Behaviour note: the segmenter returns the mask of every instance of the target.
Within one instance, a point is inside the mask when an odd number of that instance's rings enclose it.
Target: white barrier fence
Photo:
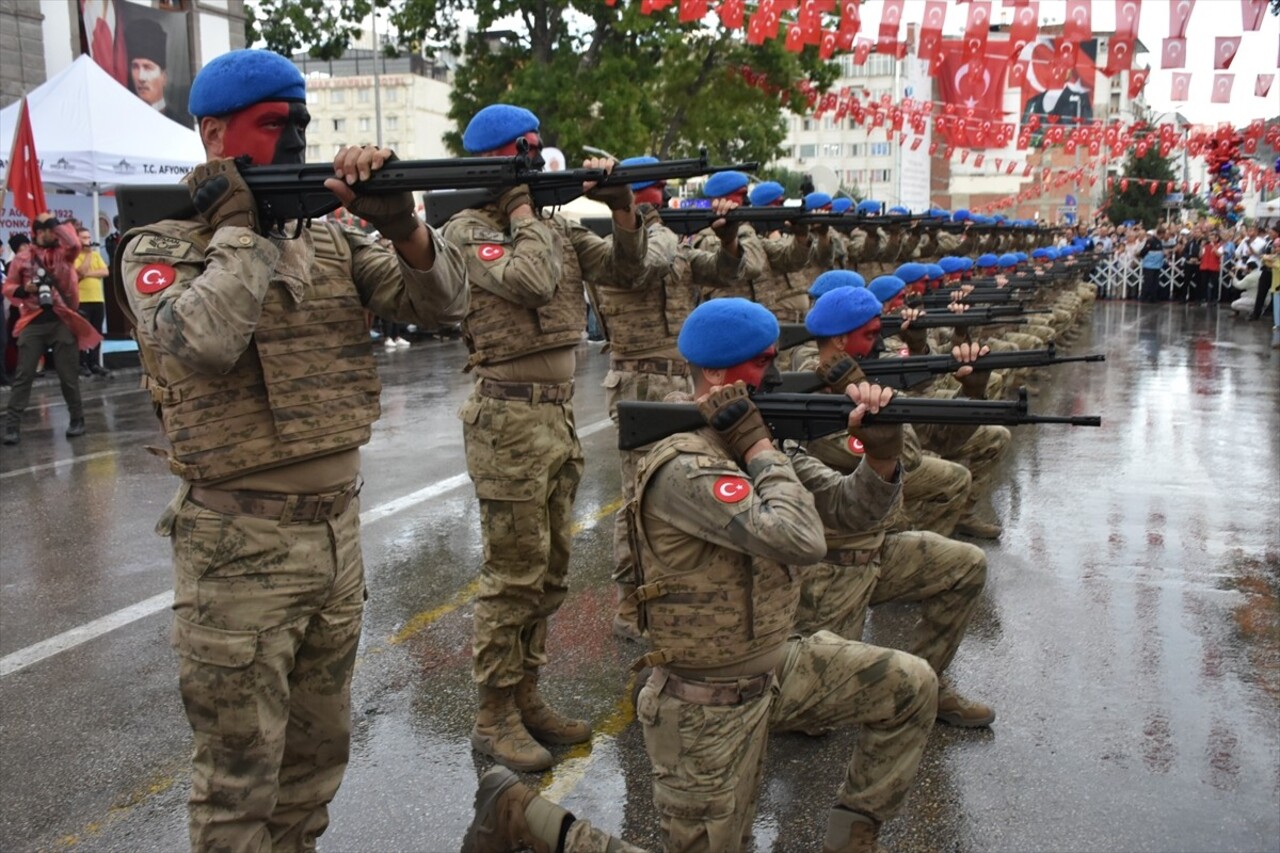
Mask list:
[[[1097,286],[1100,298],[1119,299],[1136,299],[1140,296],[1143,280],[1143,269],[1138,261],[1125,255],[1114,254],[1098,263],[1089,280]],[[1179,300],[1184,299],[1189,291],[1194,291],[1195,285],[1194,277],[1198,274],[1198,270],[1192,270],[1189,278],[1184,269],[1184,262],[1182,258],[1168,259],[1160,272],[1158,281],[1159,299],[1169,299],[1175,288],[1178,288]],[[1220,272],[1211,279],[1209,296],[1214,301],[1220,301],[1223,289],[1231,285],[1231,277]]]

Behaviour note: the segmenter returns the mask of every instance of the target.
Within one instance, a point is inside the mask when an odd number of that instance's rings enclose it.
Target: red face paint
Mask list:
[[[248,156],[254,165],[282,164],[302,164],[305,150],[305,132],[311,116],[304,105],[296,102],[270,101],[256,104],[232,114],[227,121],[223,151],[223,156],[232,157]]]
[[[771,347],[751,360],[726,369],[724,384],[728,385],[740,380],[747,385],[759,389],[762,385],[763,379],[777,355],[777,347]]]
[[[663,191],[665,185],[661,182],[640,190],[634,191],[634,199],[636,204],[648,204],[657,207],[663,207],[664,198]]]
[[[536,161],[539,169],[543,166],[541,155],[543,146],[538,133],[531,131],[503,146],[490,152],[484,152],[485,156],[514,157],[518,152],[518,143],[522,138],[527,144],[527,155]]]
[[[894,313],[904,307],[907,293],[911,286],[909,284],[908,288],[900,292],[883,305],[882,313]]]
[[[871,354],[876,343],[880,339],[881,323],[880,317],[875,317],[862,326],[854,330],[846,335],[845,353],[855,358],[865,358]]]

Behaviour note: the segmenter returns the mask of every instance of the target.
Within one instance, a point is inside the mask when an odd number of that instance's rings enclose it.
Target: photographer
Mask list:
[[[47,347],[54,347],[54,363],[71,419],[66,434],[68,438],[84,435],[85,429],[78,373],[78,354],[80,349],[90,349],[101,343],[101,335],[75,311],[79,306],[78,281],[75,265],[82,248],[73,225],[60,223],[52,213],[45,212],[38,215],[32,225],[33,241],[20,252],[11,264],[3,288],[4,295],[19,308],[19,318],[15,328],[19,351],[18,368],[7,410],[2,442],[9,446],[20,441],[20,420],[28,402],[38,360]]]

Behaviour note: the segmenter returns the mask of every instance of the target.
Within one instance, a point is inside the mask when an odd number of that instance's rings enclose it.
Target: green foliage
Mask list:
[[[287,57],[304,50],[317,59],[335,59],[341,57],[353,39],[362,36],[360,24],[371,12],[375,0],[246,0],[246,43],[250,45],[265,41],[265,47]]]
[[[1157,144],[1152,144],[1142,158],[1137,157],[1136,149],[1130,152],[1122,171],[1122,177],[1130,178],[1127,190],[1122,190],[1118,177],[1106,198],[1106,215],[1112,223],[1117,224],[1129,220],[1139,221],[1146,228],[1153,228],[1163,219],[1165,192],[1158,190],[1153,194],[1146,182],[1153,179],[1164,182],[1174,179],[1174,171],[1170,160],[1160,156]]]

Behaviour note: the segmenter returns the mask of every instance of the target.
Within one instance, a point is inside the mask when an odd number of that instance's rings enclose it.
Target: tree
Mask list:
[[[1158,145],[1151,144],[1140,158],[1136,149],[1131,151],[1125,162],[1122,175],[1109,190],[1104,204],[1108,217],[1114,225],[1130,220],[1139,221],[1146,229],[1154,228],[1163,217],[1165,194],[1163,185],[1174,179],[1174,170],[1169,160],[1159,155]],[[1158,181],[1162,186],[1153,194],[1150,188],[1150,180]],[[1127,188],[1122,188],[1121,183],[1127,177]]]
[[[374,0],[247,0],[246,5],[246,42],[251,45],[264,41],[266,48],[288,57],[305,49],[316,59],[335,59],[341,57],[353,39],[362,36],[361,24],[372,11]],[[378,6],[387,6],[385,0]]]

